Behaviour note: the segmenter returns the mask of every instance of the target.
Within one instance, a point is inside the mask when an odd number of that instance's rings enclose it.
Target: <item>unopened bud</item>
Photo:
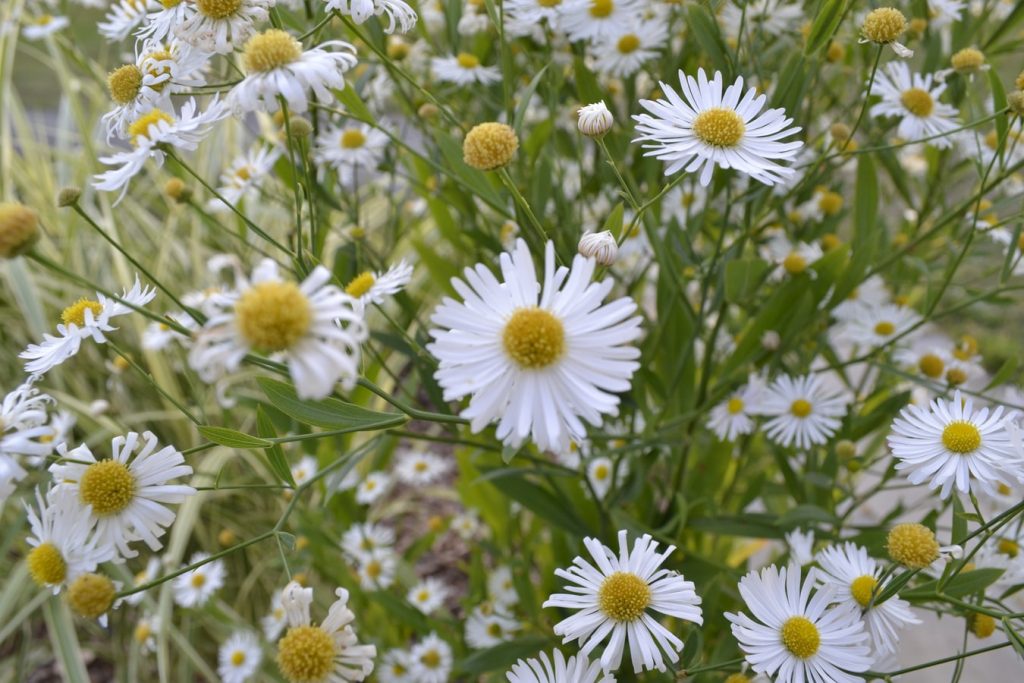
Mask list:
[[[289,118],[288,125],[290,136],[295,139],[307,137],[313,132],[313,126],[309,120],[300,116],[293,116]]]
[[[1024,90],[1019,90],[1009,94],[1007,97],[1007,103],[1011,111],[1018,116],[1024,116]]]
[[[589,137],[600,138],[606,135],[614,125],[614,118],[603,101],[580,108],[578,112],[578,128],[581,133]]]
[[[608,230],[597,233],[587,233],[582,236],[578,245],[578,252],[585,257],[594,258],[598,264],[605,266],[611,266],[617,258],[618,248],[615,237]]]
[[[179,203],[187,203],[191,198],[192,192],[180,178],[171,178],[164,184],[164,193],[173,200]]]
[[[73,206],[78,203],[81,195],[81,189],[77,187],[69,187],[71,186],[62,188],[58,193],[57,198],[57,203],[58,207],[68,207]]]

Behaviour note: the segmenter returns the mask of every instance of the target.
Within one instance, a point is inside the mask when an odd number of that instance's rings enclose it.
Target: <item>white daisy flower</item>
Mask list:
[[[414,268],[404,260],[391,267],[385,272],[364,271],[346,285],[345,292],[359,301],[361,305],[365,306],[369,304],[382,304],[386,298],[392,296],[405,288],[411,279]]]
[[[160,3],[156,0],[118,0],[110,6],[103,22],[98,22],[98,31],[111,42],[119,42],[124,40],[145,21],[148,12],[154,11],[161,7]]]
[[[685,180],[672,188],[665,196],[661,204],[663,220],[667,221],[671,218],[675,218],[679,223],[681,227],[687,226],[691,220],[701,215],[705,208],[709,193],[706,188],[691,180]]]
[[[900,118],[896,134],[903,140],[910,141],[950,133],[959,127],[957,119],[958,111],[953,106],[937,101],[946,88],[946,83],[937,82],[931,74],[912,74],[905,62],[890,62],[877,75],[869,94],[881,96],[882,101],[870,108],[870,115],[877,117],[891,116]],[[947,148],[952,145],[953,139],[947,135],[927,142],[939,148]]]
[[[81,574],[94,571],[100,563],[113,559],[114,547],[101,545],[99,536],[95,533],[94,520],[88,507],[83,511],[73,492],[59,487],[49,491],[45,499],[38,489],[35,493],[37,508],[24,504],[31,530],[26,542],[32,549],[26,557],[26,564],[33,579],[38,585],[51,587],[56,594],[64,583],[69,583]]]
[[[753,418],[756,414],[757,407],[765,388],[764,383],[758,378],[752,377],[749,381],[726,399],[711,409],[708,419],[708,426],[721,441],[735,441],[738,436],[751,433],[754,429],[754,422]]]
[[[394,468],[395,475],[402,483],[412,486],[426,486],[439,482],[450,470],[450,463],[443,457],[424,452],[407,452],[400,456]]]
[[[144,24],[136,33],[139,38],[155,41],[163,41],[171,37],[174,29],[178,26],[183,24],[197,13],[200,3],[186,0],[159,0],[154,10],[147,14]],[[225,10],[233,3],[229,1],[225,5]],[[204,3],[209,7],[210,3]]]
[[[534,27],[545,21],[551,30],[558,31],[561,27],[561,17],[567,12],[577,11],[588,6],[591,0],[527,0],[506,0],[503,6],[506,16],[506,31],[510,24],[522,27]]]
[[[742,4],[736,0],[732,0],[724,5],[718,15],[724,34],[734,41],[740,37],[740,28],[748,36],[755,36],[759,39],[769,39],[799,30],[806,17],[803,9],[800,4],[786,2],[782,0],[751,0]]]
[[[618,78],[626,78],[639,71],[646,62],[655,59],[668,42],[668,23],[662,19],[653,19],[645,21],[637,21],[627,30],[609,35],[592,48],[596,57],[595,66],[599,73]]]
[[[431,70],[433,75],[438,81],[454,83],[458,85],[467,85],[476,84],[487,85],[499,82],[502,78],[500,70],[493,66],[483,66],[475,55],[463,52],[455,56],[445,57],[436,57],[431,60]]]
[[[331,273],[325,268],[318,265],[300,285],[280,278],[277,265],[266,258],[254,270],[250,281],[240,283],[238,290],[214,294],[207,303],[208,320],[199,332],[189,355],[189,362],[204,381],[213,382],[225,373],[237,369],[246,355],[253,351],[280,354],[287,364],[298,395],[303,399],[318,399],[328,396],[340,380],[346,389],[353,387],[357,376],[361,344],[369,334],[354,300],[330,283]]]
[[[133,146],[133,150],[116,153],[99,159],[103,163],[114,168],[94,177],[94,188],[104,191],[122,190],[118,200],[123,197],[132,178],[139,174],[148,159],[153,159],[158,167],[162,167],[166,155],[164,147],[191,151],[196,149],[200,141],[212,131],[212,124],[227,116],[229,111],[215,98],[204,112],[196,114],[196,104],[193,97],[181,106],[180,115],[177,119],[170,113],[161,109],[153,109],[142,115],[127,127],[127,133]]]
[[[662,650],[672,663],[678,661],[683,642],[654,618],[649,610],[702,625],[701,598],[694,592],[694,585],[677,572],[660,567],[676,548],[672,545],[658,555],[658,543],[646,534],[634,541],[633,550],[629,549],[627,531],[618,532],[619,556],[595,538],[584,538],[584,543],[596,563],[596,567],[578,555],[569,569],[556,569],[556,575],[574,584],[566,587],[569,592],[552,594],[542,607],[560,607],[580,611],[554,625],[554,633],[563,637],[563,643],[578,641],[581,646],[581,656],[587,656],[608,637],[609,641],[599,661],[604,670],[614,670],[620,667],[625,645],[628,641],[634,673],[652,669],[666,671]]]
[[[278,98],[284,98],[291,113],[305,113],[308,108],[308,91],[312,91],[318,101],[329,102],[333,100],[331,89],[343,89],[345,85],[344,73],[356,65],[355,47],[343,41],[329,41],[306,51],[298,40],[285,31],[278,29],[270,29],[248,39],[244,46],[242,61],[247,76],[227,94],[226,103],[237,115],[254,111],[275,111],[281,106]]]
[[[449,683],[453,660],[451,646],[433,631],[410,649],[411,679],[419,683]]]
[[[383,590],[388,588],[394,583],[398,560],[398,555],[392,550],[385,548],[378,548],[362,554],[357,559],[356,573],[359,579],[360,587],[365,591]]]
[[[173,597],[176,604],[182,607],[201,607],[206,604],[216,591],[220,589],[224,583],[226,571],[223,564],[220,560],[214,560],[176,577],[173,581]],[[205,560],[210,556],[203,552],[197,552],[191,556],[189,564],[194,564]]]
[[[287,624],[287,616],[282,603],[283,590],[281,591],[275,591],[271,598],[271,603],[269,612],[264,616],[260,620],[262,630],[265,638],[269,641],[275,641],[280,635]]]
[[[472,610],[465,623],[465,642],[472,649],[486,649],[511,640],[515,633],[520,630],[521,626],[516,620],[497,612],[489,606],[478,606]]]
[[[297,485],[301,486],[315,476],[319,468],[318,460],[314,457],[310,456],[303,456],[296,464],[291,467],[290,472]]]
[[[449,594],[449,588],[439,579],[429,577],[412,587],[407,594],[407,600],[417,609],[424,614],[429,615],[442,607]]]
[[[617,469],[613,460],[605,456],[599,456],[590,459],[587,463],[586,475],[597,496],[603,499],[610,489],[614,479],[620,487],[628,473],[628,464],[626,460],[620,460]]]
[[[412,677],[413,663],[411,655],[408,651],[400,649],[391,649],[383,656],[381,664],[377,669],[377,677],[381,683],[416,683]]]
[[[930,28],[937,29],[952,25],[954,23],[959,21],[968,3],[958,0],[927,0],[928,14],[928,23]]]
[[[457,24],[457,31],[460,36],[471,37],[488,29],[491,23],[486,8],[483,3],[479,3],[474,0],[465,0],[462,4],[462,11]]]
[[[469,509],[452,517],[449,527],[453,531],[462,539],[468,541],[473,539],[483,530],[486,534],[486,529],[482,525],[477,510]]]
[[[0,505],[15,492],[17,484],[28,474],[19,460],[19,456],[27,456],[27,462],[31,463],[51,454],[55,445],[63,442],[53,437],[54,425],[46,425],[47,415],[47,405],[54,401],[50,396],[40,392],[33,386],[34,376],[6,395],[0,405]]]
[[[351,16],[355,24],[362,24],[372,16],[385,17],[381,21],[384,33],[390,34],[395,32],[406,33],[412,30],[415,26],[418,18],[416,13],[404,0],[326,0],[326,11],[338,11],[341,15]]]
[[[641,100],[639,104],[651,114],[634,115],[638,137],[633,141],[647,143],[643,146],[650,150],[644,155],[659,158],[667,164],[665,174],[670,175],[682,170],[689,172],[700,170],[701,186],[709,186],[715,166],[736,170],[769,186],[796,172],[791,168],[777,164],[774,160],[793,159],[802,145],[802,141],[784,142],[780,140],[801,131],[799,127],[788,127],[792,122],[781,108],[761,112],[768,98],[765,94],[757,96],[754,87],[743,93],[744,78],[738,77],[734,84],[723,90],[722,72],[717,72],[710,82],[701,68],[696,79],[679,72],[683,98],[667,83],[659,84],[668,101]]]
[[[495,568],[487,574],[487,593],[492,602],[497,606],[504,609],[509,609],[520,601],[515,586],[511,568],[503,565]]]
[[[377,501],[382,496],[390,490],[392,482],[391,476],[387,473],[382,471],[375,471],[367,474],[356,488],[355,501],[362,505],[370,505]]]
[[[394,545],[396,537],[393,529],[384,525],[370,522],[354,524],[341,536],[341,548],[349,556],[356,559],[366,557],[375,551],[383,549],[389,549]]]
[[[754,619],[744,613],[725,613],[726,618],[732,623],[732,632],[752,669],[756,672],[771,676],[779,683],[859,683],[863,678],[855,674],[868,670],[872,662],[863,623],[857,610],[847,602],[830,607],[835,601],[834,587],[827,585],[813,593],[816,569],[802,582],[800,569],[794,567],[778,569],[773,565],[743,576],[739,584],[740,593]]]
[[[220,646],[218,654],[218,673],[223,683],[245,683],[255,676],[260,666],[262,658],[262,651],[258,640],[255,634],[243,631],[234,633]]]
[[[853,543],[847,543],[826,548],[818,553],[817,559],[822,571],[817,575],[821,580],[835,587],[833,599],[841,605],[850,605],[861,611],[873,650],[880,655],[895,653],[899,640],[899,631],[908,624],[922,623],[914,615],[908,603],[895,595],[880,603],[872,602],[890,581],[878,581],[883,569],[868,553],[866,549]]]
[[[582,3],[574,3],[561,9],[560,29],[567,34],[569,41],[587,40],[595,43],[621,32],[623,26],[633,21],[642,14],[645,5],[639,0],[588,0]]]
[[[891,297],[889,291],[883,279],[877,275],[873,275],[861,283],[841,302],[832,310],[832,315],[839,320],[850,320],[855,319],[861,315],[862,306],[875,307],[891,302]]]
[[[313,152],[315,162],[320,165],[330,166],[344,175],[342,182],[347,182],[347,178],[358,169],[374,171],[382,159],[389,142],[388,136],[377,128],[361,122],[351,122],[332,125],[323,128],[316,139],[316,145]]]
[[[815,541],[815,533],[813,529],[809,530],[805,532],[799,529],[795,529],[783,535],[789,549],[791,561],[799,566],[805,566],[811,564],[814,560],[814,553],[813,549]]]
[[[39,15],[24,17],[24,25],[22,31],[23,36],[30,40],[40,40],[52,35],[66,28],[71,23],[67,16],[56,16],[48,14],[41,14]]]
[[[131,313],[134,307],[141,307],[153,300],[157,294],[152,287],[143,288],[137,277],[132,288],[123,292],[119,300],[111,299],[97,292],[96,299],[81,298],[62,312],[56,336],[44,333],[44,341],[39,344],[31,344],[18,356],[28,361],[25,365],[25,371],[33,375],[41,375],[78,353],[82,340],[91,339],[99,344],[106,343],[105,333],[117,330],[110,322],[113,318]]]
[[[281,149],[258,145],[240,156],[235,158],[227,169],[221,174],[218,192],[228,204],[234,206],[258,196],[264,181],[272,172],[275,165],[281,154]],[[208,204],[212,210],[229,210],[228,205],[219,198],[212,198]]]
[[[604,416],[618,414],[619,393],[628,391],[640,352],[630,344],[641,335],[640,318],[633,315],[637,305],[628,297],[601,304],[614,285],[611,279],[591,283],[596,261],[575,255],[571,267],[556,267],[552,242],[546,244],[544,283],[538,282],[530,252],[523,240],[517,240],[514,252],[500,255],[503,284],[482,264],[464,271],[466,281],[454,279],[451,283],[464,300],[461,304],[447,297],[432,315],[434,342],[427,347],[440,362],[435,376],[444,390],[444,400],[456,400],[471,394],[469,406],[461,412],[476,433],[497,420],[497,437],[507,444],[518,445],[529,436],[541,450],[566,451],[571,440],[581,441],[585,436],[584,421],[600,427]]]
[[[964,399],[957,390],[951,400],[935,398],[927,409],[913,405],[906,406],[892,424],[892,431],[888,438],[888,445],[897,461],[896,470],[904,472],[911,483],[920,484],[927,481],[929,489],[940,489],[941,498],[948,498],[954,486],[962,493],[967,494],[978,488],[991,496],[1001,482],[1024,481],[1024,461],[1013,447],[1006,425],[1011,416],[1004,415],[1002,407],[975,409],[971,398]]]
[[[142,652],[155,652],[157,647],[157,637],[160,632],[160,622],[157,615],[148,615],[138,619],[132,634],[132,637]]]
[[[174,479],[192,474],[192,468],[184,463],[184,457],[171,445],[157,451],[157,437],[148,431],[141,434],[134,432],[116,436],[111,441],[112,458],[97,460],[86,444],[69,451],[64,445],[58,447],[58,454],[68,460],[55,463],[49,469],[59,486],[69,488],[77,494],[83,506],[91,506],[87,516],[96,522],[100,545],[114,545],[121,557],[130,558],[138,554],[127,546],[130,541],[143,540],[153,552],[163,547],[158,539],[174,521],[175,515],[166,505],[181,503],[196,492],[192,486],[167,483]]]
[[[615,683],[615,678],[601,668],[600,661],[589,662],[585,655],[580,654],[566,659],[560,650],[553,650],[553,657],[549,658],[546,652],[540,652],[538,658],[520,659],[511,668],[507,674],[508,683]]]
[[[785,447],[794,446],[799,449],[807,449],[814,445],[824,444],[837,431],[846,412],[847,399],[844,394],[829,386],[820,373],[795,377],[783,375],[777,378],[766,390],[758,409],[759,414],[772,417],[765,425],[766,435],[773,441]]]
[[[294,681],[329,681],[333,683],[363,680],[373,672],[376,647],[359,643],[352,626],[355,616],[347,606],[349,595],[347,590],[340,588],[335,590],[336,599],[329,609],[327,617],[317,627],[311,623],[310,608],[313,601],[312,588],[304,588],[294,581],[285,587],[282,597],[282,604],[287,615],[288,631],[278,642],[277,665],[286,679]]]
[[[845,337],[846,341],[853,342],[865,348],[873,349],[894,343],[906,345],[906,333],[920,322],[921,318],[916,312],[909,308],[890,303],[877,306],[862,306],[860,315],[852,318],[840,326],[837,333]]]
[[[161,563],[157,557],[153,556],[148,559],[144,568],[139,572],[135,574],[132,580],[131,588],[137,588],[145,585],[155,580],[160,574]],[[140,591],[132,594],[125,597],[125,601],[133,605],[140,604],[145,598],[147,591]]]
[[[171,29],[177,37],[201,51],[222,54],[226,54],[243,45],[256,31],[255,24],[262,23],[268,19],[268,9],[275,4],[274,0],[194,0],[196,12]]]

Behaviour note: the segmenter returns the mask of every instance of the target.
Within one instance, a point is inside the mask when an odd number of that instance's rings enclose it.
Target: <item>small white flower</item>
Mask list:
[[[214,560],[176,577],[173,583],[173,596],[176,604],[183,607],[201,607],[206,604],[216,591],[223,586],[226,572],[223,563],[219,560]],[[189,564],[193,564],[203,561],[209,557],[207,553],[199,552],[192,555]]]
[[[389,549],[395,544],[395,533],[390,527],[380,524],[367,522],[352,525],[341,537],[341,546],[344,552],[351,557],[357,559],[367,557],[376,550]]]
[[[283,591],[275,591],[271,599],[270,611],[265,616],[261,618],[261,626],[264,636],[268,641],[272,641],[276,640],[284,629],[287,623],[287,616],[282,603],[282,599]]]
[[[256,635],[249,632],[235,632],[220,647],[218,655],[218,673],[223,683],[245,683],[257,673],[262,659],[262,652]]]
[[[801,567],[811,564],[814,560],[814,554],[813,549],[815,541],[815,533],[813,529],[804,532],[799,529],[795,529],[785,534],[785,540],[789,548],[791,561]]]
[[[469,53],[460,53],[456,56],[444,57],[436,57],[431,60],[431,70],[436,79],[443,82],[449,82],[461,85],[477,84],[486,85],[499,82],[502,78],[500,70],[496,67],[481,65],[479,58]]]
[[[132,588],[137,588],[147,584],[159,577],[161,565],[160,560],[155,556],[149,558],[143,570],[135,574],[132,581]],[[133,605],[141,604],[146,595],[147,591],[140,591],[131,594],[125,597],[125,601]]]
[[[164,41],[171,37],[175,28],[184,23],[196,14],[198,3],[185,0],[159,0],[155,2],[149,1],[149,6],[156,11],[151,11],[147,14],[143,25],[136,33],[139,38],[155,41]],[[126,3],[132,0],[121,0]]]
[[[609,34],[591,49],[596,57],[594,65],[598,72],[617,78],[626,78],[631,76],[642,68],[644,64],[656,58],[665,47],[669,39],[668,22],[661,18],[636,21],[620,32]]]
[[[894,304],[884,304],[877,306],[862,305],[860,315],[852,316],[836,330],[836,334],[865,348],[870,349],[897,344],[901,345],[906,343],[906,333],[920,323],[920,316],[912,309]]]
[[[407,600],[417,609],[421,612],[428,615],[436,611],[443,605],[449,594],[449,589],[443,582],[438,579],[430,577],[422,581],[410,589],[407,595]]]
[[[427,452],[407,452],[400,456],[394,469],[397,477],[402,483],[412,486],[426,486],[436,483],[442,479],[450,469],[450,463],[444,458]]]
[[[628,464],[626,460],[620,460],[617,468],[611,458],[605,456],[593,457],[587,462],[586,475],[597,496],[604,499],[614,482],[620,487],[628,472]]]
[[[404,289],[411,279],[414,268],[404,260],[382,272],[366,271],[357,276],[345,286],[345,292],[360,302],[364,306],[371,304],[382,304],[387,298],[396,294]]]
[[[953,106],[937,101],[946,88],[944,83],[936,82],[931,74],[912,74],[905,62],[890,62],[877,75],[870,94],[881,96],[882,101],[870,108],[870,115],[877,117],[889,116],[901,118],[896,132],[902,140],[911,141],[950,133],[960,126],[956,119],[958,112]],[[946,136],[927,141],[938,148],[949,148],[952,144],[952,138]]]
[[[379,548],[360,555],[357,560],[356,572],[362,589],[366,591],[382,590],[390,587],[394,582],[398,559],[397,553],[387,548]]]
[[[509,670],[507,677],[508,683],[614,683],[615,679],[612,675],[602,670],[600,661],[590,662],[585,655],[581,654],[566,659],[560,650],[553,650],[553,657],[549,658],[546,652],[540,652],[539,658],[521,659]]]
[[[103,21],[98,24],[99,33],[112,42],[119,42],[124,40],[146,20],[147,12],[154,11],[161,7],[160,3],[156,0],[117,0],[110,7]]]
[[[58,592],[61,586],[74,580],[78,575],[94,571],[100,563],[113,559],[115,550],[111,545],[100,545],[101,539],[95,532],[91,510],[87,507],[83,510],[74,493],[64,488],[59,487],[49,491],[45,499],[37,489],[35,494],[38,511],[25,503],[25,509],[32,532],[26,540],[31,549],[26,559],[30,574],[38,585],[52,587],[54,593]]]
[[[316,458],[311,456],[303,456],[298,463],[291,467],[291,474],[297,485],[301,486],[315,476],[319,468],[318,462]]]
[[[511,568],[505,565],[494,568],[487,576],[487,582],[488,596],[496,606],[508,610],[519,602],[518,592],[515,587]]]
[[[410,659],[412,667],[412,679],[418,683],[449,683],[453,657],[450,645],[433,632],[411,648],[410,653]]]
[[[753,375],[748,382],[722,402],[712,408],[709,414],[708,426],[721,441],[735,441],[738,436],[751,433],[754,428],[753,416],[757,414],[757,409],[765,388],[763,380]]]
[[[356,491],[355,501],[362,505],[370,505],[377,501],[382,496],[390,490],[392,482],[391,476],[387,473],[382,471],[369,472],[358,485]]]
[[[837,431],[846,412],[847,399],[845,395],[829,387],[819,373],[797,377],[780,376],[768,387],[758,408],[758,413],[772,417],[765,425],[766,434],[773,441],[787,447],[794,446],[799,449],[807,449],[814,445],[824,444]]]
[[[41,14],[39,15],[26,17],[24,21],[25,23],[22,32],[25,37],[30,40],[40,40],[60,31],[69,26],[70,20],[64,16],[55,16],[47,14]]]
[[[583,134],[590,137],[602,137],[610,131],[614,124],[613,116],[603,100],[596,103],[583,106],[577,112],[578,119],[577,124],[578,130]]]
[[[478,606],[472,610],[465,623],[465,641],[468,646],[475,649],[483,649],[493,647],[511,639],[520,628],[520,624],[516,620],[495,611],[489,606]]]
[[[256,145],[247,152],[233,160],[229,167],[220,175],[221,184],[217,192],[225,199],[210,198],[209,207],[214,210],[225,211],[230,210],[225,202],[235,207],[242,202],[258,196],[263,182],[271,173],[281,153],[280,149]]]
[[[409,650],[393,649],[384,654],[381,664],[377,669],[377,677],[381,683],[416,683],[412,677],[413,663]]]
[[[317,136],[313,155],[317,164],[327,165],[338,171],[343,183],[351,184],[354,174],[361,172],[371,173],[377,168],[389,143],[389,137],[378,128],[359,122],[350,122],[325,126]]]
[[[623,25],[635,20],[643,11],[644,3],[639,0],[586,0],[582,2],[572,3],[559,10],[560,15],[559,28],[566,33],[570,41],[586,40],[595,43],[620,33]]]
[[[783,0],[751,0],[742,4],[734,0],[725,3],[718,16],[725,35],[732,40],[739,40],[741,26],[746,40],[755,37],[759,40],[766,39],[797,31],[806,18],[803,8],[799,3],[790,3]]]
[[[226,54],[243,45],[256,31],[255,24],[262,23],[268,19],[268,8],[274,6],[274,0],[195,0],[194,4],[196,12],[174,27],[173,32],[177,37],[203,51]]]
[[[382,21],[384,33],[390,34],[395,32],[406,33],[412,30],[415,26],[418,18],[416,12],[406,3],[402,0],[326,0],[326,11],[338,11],[341,15],[351,16],[355,24],[362,24],[372,16],[385,17],[387,22]]]

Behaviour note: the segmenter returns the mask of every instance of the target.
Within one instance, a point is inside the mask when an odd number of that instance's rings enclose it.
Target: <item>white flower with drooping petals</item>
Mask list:
[[[124,40],[145,21],[148,12],[155,11],[162,6],[157,0],[118,0],[110,6],[104,21],[98,23],[99,33],[112,42],[119,42]]]
[[[560,650],[553,650],[553,657],[549,658],[546,652],[540,652],[538,658],[520,659],[507,673],[508,683],[615,683],[614,676],[602,670],[600,661],[589,661],[585,655],[580,654],[566,659]]]
[[[383,32],[390,34],[395,32],[406,33],[410,31],[415,27],[418,18],[415,10],[402,0],[326,0],[326,11],[337,11],[344,16],[351,16],[355,24],[362,24],[372,16],[384,17],[387,21],[381,20]]]
[[[177,37],[198,49],[210,53],[227,54],[240,47],[256,32],[255,26],[266,21],[269,15],[269,8],[274,6],[276,0],[194,0],[195,12],[173,27],[172,31]]]
[[[100,563],[113,559],[115,552],[114,546],[100,544],[100,536],[95,533],[94,521],[87,506],[84,511],[73,492],[64,488],[59,487],[49,490],[45,498],[37,488],[35,494],[37,508],[24,504],[31,531],[26,543],[32,548],[26,559],[30,574],[37,584],[51,587],[54,593],[83,573],[93,572]]]
[[[382,304],[386,298],[394,295],[403,290],[410,281],[413,273],[413,268],[404,259],[384,272],[365,271],[348,283],[345,288],[346,293],[357,299],[362,307],[371,304]]]

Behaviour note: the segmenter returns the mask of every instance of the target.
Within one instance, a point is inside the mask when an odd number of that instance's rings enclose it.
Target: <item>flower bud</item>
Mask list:
[[[38,215],[34,210],[18,202],[0,202],[0,258],[7,259],[13,258],[30,249],[39,238]]]
[[[192,193],[191,189],[187,187],[181,179],[177,178],[171,178],[164,184],[164,193],[171,199],[179,203],[186,203],[191,199]]]
[[[61,189],[57,196],[57,203],[58,207],[68,207],[73,206],[78,203],[81,195],[81,188],[70,186]]]
[[[595,259],[598,264],[605,266],[611,266],[617,258],[618,248],[615,237],[608,230],[597,233],[587,233],[582,236],[578,245],[578,251],[582,256]]]
[[[306,137],[312,133],[313,129],[312,123],[306,118],[299,116],[290,116],[288,124],[290,135],[293,139],[298,139]]]
[[[1011,111],[1018,116],[1024,116],[1024,90],[1018,90],[1007,95],[1007,103]]]
[[[495,122],[488,122],[476,126],[467,134],[463,144],[464,161],[470,166],[478,170],[486,171],[499,169],[505,166],[511,161],[519,146],[519,142],[515,132],[510,126]]]
[[[615,120],[603,101],[581,107],[578,111],[578,128],[581,133],[589,137],[600,138],[605,136],[613,126]]]

